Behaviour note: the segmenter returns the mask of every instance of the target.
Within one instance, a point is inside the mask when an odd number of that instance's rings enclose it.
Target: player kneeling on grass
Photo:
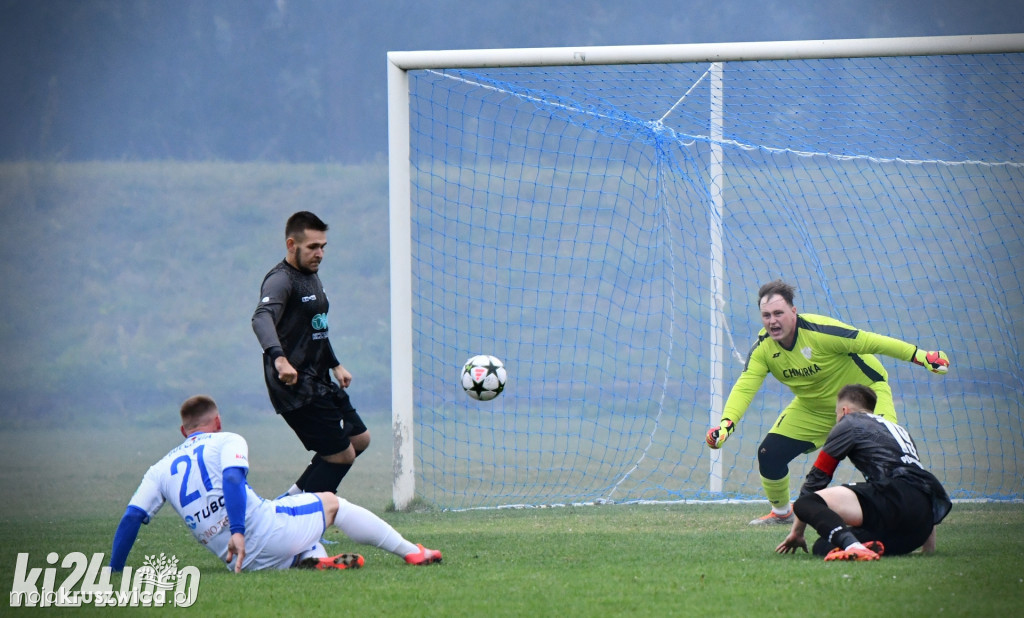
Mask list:
[[[873,413],[876,397],[874,391],[864,385],[847,385],[839,391],[836,407],[836,422],[809,473],[793,506],[796,518],[789,534],[776,548],[777,553],[791,553],[800,548],[807,552],[804,530],[809,523],[821,536],[813,546],[814,555],[824,555],[826,560],[877,560],[882,554],[891,555],[907,554],[920,547],[925,554],[935,550],[935,526],[951,511],[952,503],[938,479],[922,466],[913,440],[904,428]],[[865,477],[865,482],[832,487],[827,487],[838,464],[847,457]]]
[[[886,370],[875,355],[880,354],[918,364],[939,375],[946,374],[951,363],[943,351],[926,351],[901,340],[861,330],[829,317],[798,312],[794,302],[795,288],[779,279],[761,286],[758,292],[758,303],[763,327],[749,353],[743,371],[732,388],[724,406],[720,423],[707,432],[706,441],[710,448],[719,450],[734,431],[769,372],[796,396],[781,412],[758,448],[758,465],[764,492],[772,507],[769,513],[750,521],[751,525],[789,525],[794,520],[790,499],[790,462],[800,455],[819,449],[835,424],[833,406],[839,389],[848,384],[864,384],[877,394],[876,413],[895,423],[898,419]]]
[[[168,501],[185,522],[195,538],[236,572],[293,567],[323,569],[359,568],[365,563],[362,556],[350,553],[329,557],[319,541],[327,526],[333,524],[355,542],[373,546],[403,557],[408,564],[423,565],[441,561],[441,552],[408,542],[394,528],[371,512],[329,492],[297,494],[267,501],[256,494],[245,480],[249,468],[247,443],[240,435],[221,431],[221,418],[214,399],[200,394],[186,400],[181,407],[181,432],[187,439],[149,469],[129,503],[114,536],[110,565],[112,570],[121,572],[141,527]]]

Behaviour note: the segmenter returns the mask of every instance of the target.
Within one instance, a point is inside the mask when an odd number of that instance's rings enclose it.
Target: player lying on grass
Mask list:
[[[807,525],[811,525],[820,535],[813,547],[814,555],[824,555],[826,560],[876,560],[882,555],[902,555],[921,547],[925,554],[935,550],[935,527],[951,510],[952,504],[939,480],[923,467],[912,439],[904,428],[874,413],[876,398],[874,391],[863,385],[847,385],[840,390],[836,405],[836,422],[806,479],[793,506],[796,518],[786,539],[775,550],[784,554],[807,549],[804,533]],[[828,487],[839,462],[847,457],[865,477],[865,482]]]
[[[359,554],[345,554],[329,557],[319,541],[327,526],[333,524],[355,542],[374,546],[404,558],[408,564],[423,565],[442,561],[441,552],[408,542],[394,528],[371,512],[330,492],[296,494],[273,500],[266,500],[257,495],[245,481],[249,467],[247,443],[240,435],[221,431],[221,418],[216,403],[209,397],[201,395],[186,399],[181,408],[181,432],[187,439],[149,469],[130,501],[114,536],[110,565],[115,572],[122,570],[142,524],[147,523],[168,501],[189,528],[195,539],[237,572],[265,569],[283,569],[291,567],[326,569],[359,568],[365,563]]]
[[[869,386],[878,396],[877,413],[894,423],[898,422],[886,371],[874,354],[880,354],[922,365],[934,373],[945,374],[950,366],[948,356],[940,351],[926,351],[897,339],[857,329],[829,317],[798,313],[793,303],[795,289],[781,280],[762,285],[758,292],[758,301],[763,327],[748,356],[744,369],[731,390],[724,407],[720,424],[707,432],[706,441],[710,448],[719,449],[735,429],[769,372],[792,391],[795,397],[780,414],[758,448],[758,462],[763,488],[772,508],[771,512],[750,522],[754,525],[791,523],[789,463],[798,456],[819,449],[835,422],[833,406],[839,389],[847,384],[856,383]]]

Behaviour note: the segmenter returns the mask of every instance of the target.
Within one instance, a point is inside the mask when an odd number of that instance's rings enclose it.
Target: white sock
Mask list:
[[[333,524],[354,542],[370,545],[402,557],[418,551],[418,547],[405,539],[389,524],[368,510],[339,497],[339,508]]]
[[[772,509],[773,513],[780,516],[784,516],[789,514],[790,508],[788,504],[786,508],[779,508],[773,507]]]
[[[299,560],[309,557],[320,558],[328,555],[324,546],[319,542],[317,542],[309,549],[299,554],[297,558]]]

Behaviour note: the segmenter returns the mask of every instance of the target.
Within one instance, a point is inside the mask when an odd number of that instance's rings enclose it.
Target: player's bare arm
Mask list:
[[[776,552],[781,554],[796,553],[797,549],[802,549],[806,554],[808,550],[805,537],[806,523],[796,518],[788,535],[776,548]]]
[[[344,366],[339,364],[331,370],[332,371],[339,385],[346,389],[351,383],[352,379],[352,375]]]
[[[930,534],[920,549],[920,553],[927,555],[934,554],[936,549],[936,528],[934,525]]]
[[[298,375],[297,371],[291,364],[286,357],[280,356],[274,360],[274,366],[278,373],[278,378],[283,383],[290,386],[296,384]]]
[[[228,554],[227,561],[229,565],[235,559],[234,573],[241,573],[246,553],[245,546],[245,539],[243,533],[233,533],[230,538],[228,545]]]

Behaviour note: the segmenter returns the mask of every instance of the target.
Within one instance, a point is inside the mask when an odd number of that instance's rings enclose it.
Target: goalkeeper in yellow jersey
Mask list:
[[[894,423],[897,419],[886,370],[874,355],[880,354],[921,365],[935,373],[945,374],[950,366],[945,352],[920,350],[915,345],[893,338],[860,330],[829,317],[798,313],[793,303],[795,289],[783,281],[777,280],[761,286],[758,295],[761,319],[764,327],[752,347],[743,371],[728,396],[719,425],[708,430],[706,442],[713,449],[719,449],[734,430],[769,372],[794,393],[794,399],[779,415],[758,449],[758,463],[764,491],[773,509],[770,513],[752,521],[752,525],[791,524],[794,518],[790,502],[789,463],[798,455],[820,449],[836,421],[835,402],[839,389],[848,384],[864,384],[877,394],[875,413]]]

